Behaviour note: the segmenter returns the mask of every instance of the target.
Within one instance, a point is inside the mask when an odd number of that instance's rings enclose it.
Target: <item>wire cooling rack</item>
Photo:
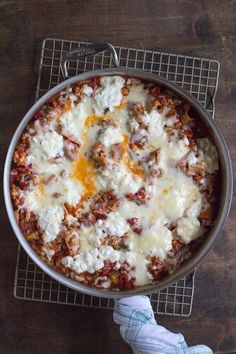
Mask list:
[[[61,304],[74,305],[78,306],[105,309],[113,309],[114,305],[114,301],[110,299],[96,297],[82,294],[62,285],[47,275],[33,262],[19,245],[18,250],[14,290],[14,296],[20,299],[37,301]],[[179,281],[173,284],[166,289],[150,295],[151,302],[153,307],[154,313],[179,316],[189,316],[191,313],[194,290],[194,279],[195,271],[190,274]]]
[[[214,119],[215,103],[215,99],[218,83],[220,64],[215,60],[164,53],[153,51],[138,49],[119,47],[115,47],[118,55],[120,66],[127,67],[138,68],[155,73],[174,82],[182,87],[194,96],[207,110]],[[53,303],[105,309],[111,309],[115,306],[113,300],[95,297],[79,293],[60,284],[47,275],[30,259],[19,244],[17,259],[14,288],[14,296],[20,299]],[[64,80],[60,70],[60,64],[63,53],[81,46],[85,46],[89,43],[57,39],[47,38],[43,42],[40,60],[38,81],[36,92],[36,100],[53,87]],[[160,314],[179,316],[188,316],[191,314],[194,291],[194,281],[195,271],[177,282],[173,284],[166,289],[150,295],[151,302],[155,313]],[[79,60],[70,61],[68,65],[68,71],[69,77],[87,71],[104,68],[112,67],[113,65],[111,56],[106,51],[95,56]]]

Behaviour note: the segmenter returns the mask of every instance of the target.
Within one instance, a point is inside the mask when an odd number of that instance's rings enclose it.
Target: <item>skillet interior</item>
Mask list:
[[[232,195],[232,171],[231,164],[227,148],[223,137],[215,123],[204,109],[195,99],[180,88],[166,80],[155,75],[132,69],[105,69],[82,74],[72,78],[55,87],[46,94],[30,109],[21,122],[13,138],[8,151],[4,172],[4,193],[7,210],[11,224],[19,241],[25,250],[38,266],[49,275],[61,283],[78,291],[92,295],[103,297],[108,297],[115,298],[137,294],[152,293],[167,287],[193,270],[206,255],[209,251],[219,236],[229,211]],[[70,279],[53,269],[41,260],[41,259],[31,248],[22,233],[15,219],[10,196],[9,185],[9,178],[12,156],[19,138],[25,127],[35,112],[52,96],[59,92],[65,87],[70,85],[76,82],[97,76],[112,75],[127,75],[156,83],[166,87],[188,102],[191,106],[194,113],[205,128],[218,150],[221,175],[221,188],[216,222],[211,230],[207,235],[194,255],[188,260],[173,274],[164,279],[157,284],[153,284],[135,288],[131,290],[121,291],[117,293],[103,289],[94,288],[81,284]]]

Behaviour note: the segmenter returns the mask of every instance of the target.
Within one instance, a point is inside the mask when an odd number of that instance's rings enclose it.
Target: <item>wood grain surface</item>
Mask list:
[[[221,71],[218,92],[216,100],[216,119],[227,141],[234,166],[236,161],[236,147],[235,143],[236,125],[235,105],[236,95],[236,67],[235,63],[236,47],[236,1],[208,1],[166,0],[162,1],[146,0],[84,1],[68,0],[40,0],[10,1],[0,0],[0,70],[1,160],[2,172],[6,152],[13,133],[24,114],[33,103],[37,77],[37,68],[42,40],[46,37],[51,37],[89,41],[108,41],[114,44],[217,59],[221,64]],[[132,353],[120,337],[119,330],[113,322],[111,311],[106,311],[23,301],[13,298],[13,285],[17,246],[17,242],[8,221],[1,193],[0,295],[0,353],[52,353],[109,354]],[[218,353],[236,353],[236,240],[235,236],[236,218],[236,207],[234,199],[230,215],[221,238],[197,271],[195,295],[191,318],[180,318],[159,316],[156,320],[173,331],[183,333],[189,345],[204,343]]]

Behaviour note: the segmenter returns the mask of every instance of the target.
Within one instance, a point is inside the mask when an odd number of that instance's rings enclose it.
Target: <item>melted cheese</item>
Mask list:
[[[56,181],[44,185],[44,189],[42,194],[48,201],[49,203],[50,197],[56,196],[56,203],[67,203],[72,205],[76,205],[80,201],[81,197],[84,192],[84,189],[82,184],[68,177],[58,177]]]
[[[105,116],[101,116],[91,115],[89,117],[88,115],[84,123],[84,127],[86,130],[90,128],[94,125],[98,124],[99,122],[105,118]]]
[[[105,147],[109,147],[114,144],[116,144],[122,142],[124,138],[123,137],[122,133],[119,128],[109,127],[108,128],[104,130],[103,134],[101,135],[100,139],[105,146]]]
[[[40,228],[44,231],[43,237],[45,242],[52,242],[57,236],[60,230],[60,224],[64,217],[64,210],[62,206],[54,205],[56,206],[47,206],[43,208],[38,211],[38,219]]]
[[[139,167],[137,163],[131,160],[131,157],[128,151],[128,147],[129,137],[128,135],[123,135],[122,147],[123,149],[124,154],[123,155],[123,161],[126,167],[132,174],[144,179],[145,175],[145,173],[143,169]]]
[[[124,84],[124,80],[122,77],[118,76],[107,76],[109,77],[104,77],[100,79],[101,87],[97,89],[94,93],[94,106],[95,114],[98,115],[103,115],[105,110],[107,109],[112,112],[114,111],[114,107],[119,106],[121,102],[123,96],[122,95],[121,90]]]
[[[84,85],[82,91],[85,95],[90,96],[92,95],[93,91],[92,87],[91,87],[88,85]]]
[[[64,215],[64,203],[76,206],[82,199],[83,213],[90,212],[91,201],[90,197],[98,192],[112,190],[120,200],[119,205],[115,211],[111,210],[106,219],[89,226],[82,224],[77,231],[80,247],[76,256],[63,258],[62,264],[80,274],[84,272],[94,273],[104,267],[104,261],[116,262],[115,269],[119,269],[125,261],[132,267],[130,274],[135,280],[135,285],[144,285],[152,281],[152,276],[147,270],[147,265],[152,256],[158,257],[163,261],[172,247],[172,234],[167,226],[172,225],[177,226],[177,232],[186,244],[203,234],[198,218],[202,208],[202,196],[194,180],[175,167],[176,161],[185,157],[189,166],[197,163],[197,156],[190,151],[188,137],[180,138],[175,130],[170,138],[168,132],[178,120],[175,116],[167,117],[168,107],[161,112],[154,110],[144,112],[143,121],[146,126],[141,127],[134,117],[130,117],[129,104],[134,103],[142,104],[146,109],[150,98],[148,91],[139,80],[128,80],[129,95],[123,97],[122,90],[126,80],[119,76],[102,77],[99,84],[95,90],[86,84],[82,87],[80,101],[70,88],[63,92],[64,107],[59,119],[55,111],[55,119],[45,127],[35,122],[36,135],[31,137],[29,150],[27,152],[27,163],[32,164],[33,170],[39,177],[39,184],[31,186],[30,190],[21,192],[25,202],[22,207],[35,213],[45,242],[52,242],[62,230],[64,217],[70,226],[75,224],[77,219],[71,215]],[[207,139],[198,139],[198,146],[202,151],[207,173],[214,173],[218,168],[217,150]],[[156,149],[160,149],[160,160],[157,165],[164,170],[163,176],[158,178],[150,178],[147,156]],[[107,166],[97,167],[91,157],[93,145],[99,141],[104,144],[107,158]],[[64,153],[63,136],[81,143],[78,159],[72,162]],[[137,193],[142,187],[148,192],[150,199],[140,206],[126,198],[127,194]],[[116,250],[112,247],[104,245],[104,239],[108,236],[119,238],[125,235],[126,250]],[[129,143],[134,138],[138,140],[145,137],[147,143],[142,149],[130,150]],[[137,218],[142,230],[140,235],[135,234],[127,220],[132,218]],[[122,151],[116,160],[111,153],[115,143]],[[107,127],[98,123],[103,120],[109,123]],[[104,279],[104,286],[110,286]],[[115,124],[109,125],[110,120]]]
[[[23,198],[24,196],[24,201],[23,208],[26,208],[28,211],[37,212],[41,203],[41,196],[40,189],[36,188],[36,189],[30,191],[26,191],[22,193]]]
[[[104,266],[104,260],[108,260],[112,263],[114,262],[118,262],[120,258],[120,252],[115,250],[110,246],[102,246],[100,249],[96,248],[91,249],[83,252],[74,259],[71,257],[64,257],[62,260],[63,265],[72,269],[79,274],[85,272],[93,273],[98,270],[102,269]]]
[[[152,198],[145,204],[140,206],[133,202],[126,200],[122,203],[120,205],[118,210],[123,217],[137,217],[148,223],[158,218],[162,218],[164,223],[170,223],[183,216],[185,211],[199,196],[199,192],[192,180],[179,171],[173,168],[169,170],[168,177],[161,177],[151,186],[145,187],[152,196]]]
[[[168,252],[172,247],[172,234],[168,228],[162,225],[158,221],[148,229],[144,231],[140,238],[135,238],[132,244],[132,248],[141,253],[147,253],[152,256],[156,256],[163,260],[165,259]]]
[[[50,132],[52,131],[45,132],[41,130],[39,130],[37,135],[32,137],[31,142],[30,149],[28,155],[27,162],[29,163],[36,164],[41,161],[46,161],[49,159],[53,159],[58,157],[62,157],[64,155],[63,146],[63,137],[56,132],[54,131]]]
[[[144,85],[138,81],[137,81],[136,85],[131,85],[133,86],[129,87],[129,95],[124,97],[124,101],[125,103],[128,102],[140,103],[145,106],[147,102],[148,96],[147,90],[144,89]]]
[[[119,195],[125,195],[129,193],[136,193],[140,189],[143,184],[143,180],[136,175],[131,173],[122,165],[115,164],[111,164],[105,169],[101,170],[99,175],[96,180],[96,183],[99,188],[103,190],[113,190]]]
[[[213,173],[217,171],[219,167],[218,164],[218,154],[216,149],[214,145],[206,138],[202,138],[197,140],[198,145],[202,151],[205,165],[205,170],[209,173]]]
[[[173,141],[169,141],[169,138],[164,128],[165,124],[166,110],[164,110],[162,114],[157,111],[152,111],[150,114],[150,123],[148,129],[148,135],[149,143],[155,148],[162,149],[165,160],[179,160],[188,153],[189,149],[188,146],[189,142],[186,136],[182,139],[176,139]]]
[[[98,220],[96,224],[95,225],[95,229],[96,233],[99,238],[103,238],[109,235],[119,237],[124,235],[130,228],[128,224],[125,219],[124,219],[116,212],[110,212],[106,220]]]
[[[180,218],[177,223],[177,232],[179,236],[183,239],[186,244],[190,243],[193,240],[197,238],[201,235],[203,231],[200,226],[200,223],[198,219],[193,217],[182,217],[184,218]]]
[[[87,117],[92,115],[92,103],[91,98],[86,96],[85,98],[76,105],[70,111],[66,111],[65,113],[61,115],[60,119],[60,123],[62,128],[62,133],[67,136],[69,137],[73,137],[81,143],[83,141],[84,127]]]

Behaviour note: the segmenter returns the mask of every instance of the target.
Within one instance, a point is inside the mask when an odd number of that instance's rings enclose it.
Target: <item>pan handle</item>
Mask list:
[[[94,43],[84,47],[81,47],[77,49],[69,51],[63,54],[61,61],[60,68],[64,78],[68,78],[68,75],[67,64],[70,60],[74,60],[87,57],[88,56],[92,56],[108,50],[110,51],[114,62],[114,64],[117,68],[119,66],[119,62],[117,54],[115,48],[109,43]]]

